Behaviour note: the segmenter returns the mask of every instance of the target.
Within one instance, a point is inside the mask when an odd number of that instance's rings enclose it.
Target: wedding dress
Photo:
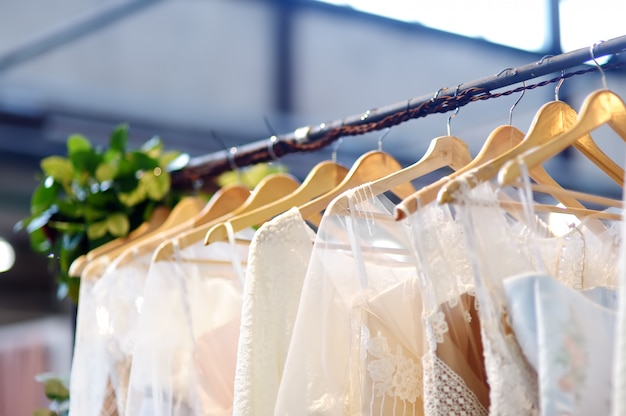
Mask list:
[[[208,414],[219,416],[232,415],[233,391],[237,346],[239,333],[243,277],[242,260],[247,258],[247,246],[235,246],[234,238],[230,238],[230,243],[216,243],[206,246],[200,242],[181,250],[176,250],[175,260],[152,263],[144,289],[143,312],[140,316],[134,349],[126,410],[126,415],[177,416]],[[242,238],[251,237],[249,231]]]
[[[302,219],[297,208],[292,209],[265,223],[257,230],[251,243],[244,287],[240,334],[238,348],[234,392],[234,404],[233,415],[240,416],[271,415],[274,411],[274,406],[284,367],[307,267],[310,259],[315,234]]]
[[[497,191],[487,182],[473,189],[461,189],[454,207],[463,224],[475,278],[476,292],[479,305],[486,367],[490,389],[490,415],[540,414],[540,401],[537,374],[521,349],[512,327],[510,313],[508,309],[504,281],[512,276],[524,274],[547,274],[560,281],[564,285],[577,289],[615,282],[616,251],[613,240],[615,229],[610,226],[605,235],[595,236],[583,223],[569,227],[569,232],[561,236],[555,236],[549,223],[540,218],[533,212],[524,192],[520,192],[517,197],[525,203],[525,211],[512,214],[499,206],[498,197],[502,195],[502,191]]]
[[[489,407],[489,390],[483,359],[483,350],[478,312],[478,303],[475,298],[473,277],[462,231],[462,226],[454,220],[447,206],[439,206],[432,202],[409,217],[414,245],[422,264],[424,306],[423,311],[423,325],[427,335],[426,352],[422,359],[424,375],[424,415],[446,415],[453,414],[486,415]]]
[[[408,234],[404,230],[405,224],[393,221],[393,204],[383,196],[375,197],[367,186],[350,190],[350,213],[346,215],[324,215],[312,251],[275,408],[275,415],[423,415],[421,359],[424,345],[421,327],[421,290],[414,257],[409,250]]]

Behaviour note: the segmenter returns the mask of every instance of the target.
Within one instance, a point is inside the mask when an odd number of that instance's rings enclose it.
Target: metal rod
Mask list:
[[[434,92],[423,96],[351,116],[342,119],[297,129],[293,132],[278,136],[278,140],[274,144],[274,153],[279,157],[289,153],[317,150],[327,145],[342,136],[359,134],[384,128],[415,118],[427,115],[429,111],[421,112],[425,105],[433,102]],[[589,47],[551,57],[474,81],[461,84],[457,92],[457,87],[440,89],[438,95],[438,99],[449,99],[454,93],[467,99],[463,103],[455,102],[448,106],[439,106],[435,111],[440,113],[451,111],[470,102],[471,96],[490,94],[494,90],[577,66],[591,60]],[[214,176],[230,169],[227,150],[191,159],[188,166],[179,171],[172,172],[173,186],[182,186],[198,179]],[[239,167],[270,160],[271,156],[267,151],[268,138],[238,147],[234,162]],[[597,44],[594,49],[594,55],[598,57],[617,53],[626,50],[626,35]],[[391,119],[390,123],[377,125],[382,121]]]
[[[42,55],[79,38],[103,28],[148,6],[158,3],[160,0],[127,0],[108,3],[48,31],[44,31],[14,47],[6,52],[0,54],[0,72],[4,71]]]

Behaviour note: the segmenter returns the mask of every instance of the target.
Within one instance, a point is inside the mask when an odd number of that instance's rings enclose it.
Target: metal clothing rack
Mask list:
[[[185,168],[172,172],[172,186],[179,189],[195,187],[198,182],[226,171],[262,162],[274,160],[286,154],[319,150],[341,137],[357,135],[394,126],[409,120],[426,116],[430,114],[452,111],[474,101],[489,99],[556,82],[564,78],[596,70],[600,67],[592,67],[559,76],[553,79],[499,93],[492,93],[491,91],[532,79],[578,66],[597,57],[620,53],[626,49],[626,35],[620,37],[594,44],[593,46],[554,56],[544,57],[539,61],[516,68],[507,69],[500,74],[461,84],[457,87],[445,88],[427,95],[379,108],[369,110],[363,113],[312,126],[301,127],[289,133],[271,137],[240,146],[191,159]],[[603,69],[611,69],[611,65],[606,65]]]

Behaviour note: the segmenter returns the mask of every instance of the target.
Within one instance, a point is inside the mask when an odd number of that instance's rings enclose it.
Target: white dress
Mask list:
[[[422,372],[420,362],[424,345],[421,327],[421,306],[419,281],[404,224],[395,222],[392,215],[394,206],[384,197],[374,197],[366,186],[351,192],[351,215],[325,215],[319,227],[307,272],[275,409],[274,415],[422,415]]]
[[[233,415],[245,416],[272,415],[284,367],[306,271],[311,254],[315,234],[302,219],[297,208],[292,209],[265,223],[258,229],[251,243],[244,287],[240,334],[238,348],[234,392],[234,404]]]
[[[70,401],[69,414],[74,416],[110,414],[104,406],[106,401],[108,373],[109,367],[104,357],[106,353],[97,324],[97,311],[92,290],[97,281],[104,274],[109,263],[101,258],[94,260],[96,265],[92,269],[92,275],[82,277],[79,295],[80,301],[77,311],[75,343],[70,378]],[[94,360],[93,356],[99,358]],[[114,405],[112,411],[116,410]]]
[[[143,312],[140,316],[133,357],[126,411],[127,416],[145,415],[158,416],[212,415],[223,416],[232,414],[233,392],[236,358],[240,321],[243,275],[240,259],[247,259],[247,246],[236,247],[227,243],[215,243],[205,247],[202,241],[176,252],[176,258],[169,261],[161,261],[151,265],[144,291]]]
[[[615,268],[616,251],[614,241],[614,227],[610,227],[604,235],[594,235],[583,223],[571,228],[565,235],[555,237],[547,222],[537,217],[527,205],[525,211],[517,213],[517,217],[506,212],[499,206],[497,193],[488,182],[471,190],[462,189],[458,196],[458,203],[454,207],[463,224],[475,278],[476,292],[479,303],[485,361],[490,389],[490,415],[524,415],[540,413],[540,398],[537,374],[526,358],[511,327],[504,282],[509,277],[529,273],[550,275],[565,285],[577,289],[609,284],[616,281]],[[524,194],[520,193],[520,199],[524,201]]]

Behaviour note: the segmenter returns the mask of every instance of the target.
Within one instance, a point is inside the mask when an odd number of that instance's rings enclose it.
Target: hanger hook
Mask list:
[[[382,152],[382,145],[383,141],[389,133],[391,129],[391,127],[387,127],[384,132],[378,140],[378,151],[381,152]]]
[[[278,161],[278,158],[275,152],[274,147],[278,139],[276,135],[272,135],[268,140],[267,147],[268,153],[272,159],[272,161]]]
[[[454,113],[449,116],[447,120],[447,135],[451,137],[451,120],[456,117],[459,111],[460,107],[457,101],[457,105]],[[455,90],[454,97],[456,103],[456,101],[459,89],[462,84],[458,84]]]
[[[608,90],[608,88],[605,74],[601,66],[597,61],[595,55],[595,46],[604,42],[604,40],[601,40],[597,42],[590,46],[590,54],[593,61],[601,74],[603,86],[605,90]]]
[[[559,101],[559,95],[560,89],[565,79],[564,74],[564,70],[561,70],[561,78],[557,84],[554,91],[554,95],[555,101]]]
[[[238,151],[238,150],[237,146],[234,146],[229,149],[228,154],[228,160],[232,171],[235,171],[237,174],[238,183],[241,183],[241,174],[240,170],[236,164],[235,161],[235,156]]]
[[[522,81],[523,85],[522,93],[521,94],[510,109],[509,112],[509,125],[512,125],[512,121],[513,113],[514,110],[525,94],[526,88],[526,80]]]
[[[337,141],[337,142],[332,151],[331,158],[331,159],[333,163],[337,163],[337,153],[339,148],[343,142],[343,138],[339,138]]]

